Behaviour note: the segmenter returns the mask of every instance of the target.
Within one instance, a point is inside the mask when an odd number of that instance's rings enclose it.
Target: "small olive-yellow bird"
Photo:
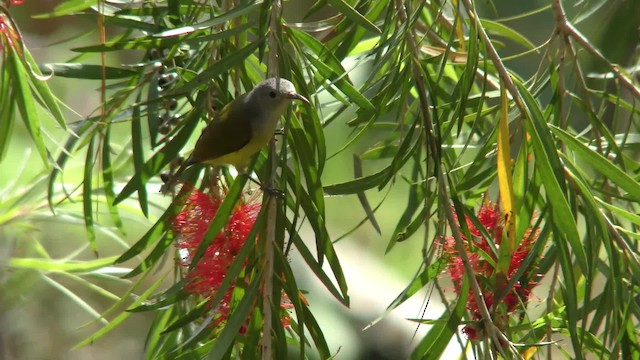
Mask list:
[[[251,91],[236,98],[224,107],[202,132],[190,156],[180,167],[165,185],[161,191],[166,192],[172,188],[180,174],[188,167],[194,164],[200,163],[213,166],[226,165],[233,165],[240,173],[244,173],[253,155],[262,149],[274,135],[279,120],[293,100],[299,100],[309,105],[309,100],[297,93],[294,86],[290,81],[280,78],[269,78],[255,86]]]

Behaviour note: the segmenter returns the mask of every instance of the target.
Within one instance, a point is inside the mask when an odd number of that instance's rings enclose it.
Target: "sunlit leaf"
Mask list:
[[[32,16],[36,19],[43,19],[63,16],[68,15],[82,11],[87,9],[98,4],[98,0],[68,0],[70,1],[65,1],[56,6],[52,12]]]
[[[15,93],[15,98],[17,107],[34,143],[39,154],[44,164],[48,166],[49,160],[49,154],[45,144],[38,112],[37,112],[35,100],[30,90],[28,70],[22,67],[20,59],[16,53],[12,51],[11,56],[7,57],[6,62],[11,70],[11,74],[13,81]],[[3,121],[14,121],[5,118]]]
[[[508,273],[510,260],[516,247],[516,213],[514,207],[514,195],[512,173],[512,161],[510,153],[510,136],[508,124],[508,114],[509,110],[506,90],[503,86],[502,93],[502,109],[500,119],[498,134],[497,159],[497,175],[500,192],[500,197],[504,222],[505,222],[506,240],[501,243],[498,265],[498,270],[504,277]]]
[[[573,150],[585,158],[586,161],[604,176],[608,178],[623,189],[627,191],[628,195],[635,201],[640,201],[640,185],[637,180],[633,179],[618,167],[596,152],[590,149],[566,131],[549,124],[550,129],[566,143]]]
[[[381,31],[376,25],[369,21],[366,17],[362,15],[355,9],[344,0],[326,0],[341,13],[345,15],[345,16],[359,25],[367,29],[376,33],[380,33]]]
[[[457,332],[457,327],[460,323],[466,307],[468,290],[469,287],[467,278],[465,277],[455,306],[450,313],[446,314],[441,318],[442,322],[439,322],[432,326],[427,335],[419,343],[412,353],[410,359],[440,359],[441,356],[450,340]]]
[[[103,78],[108,79],[115,79],[126,78],[135,74],[135,72],[124,68],[108,67],[103,67],[99,65],[95,65],[75,63],[47,63],[39,66],[40,71],[45,75],[51,75],[63,77],[98,80]]]

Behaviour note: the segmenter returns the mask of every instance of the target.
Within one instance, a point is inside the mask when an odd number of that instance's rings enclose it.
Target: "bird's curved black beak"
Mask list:
[[[289,93],[287,97],[293,100],[299,100],[303,102],[308,105],[310,105],[310,103],[308,99],[303,96],[296,93]]]

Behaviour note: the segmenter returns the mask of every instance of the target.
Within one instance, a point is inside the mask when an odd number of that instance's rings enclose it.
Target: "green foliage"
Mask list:
[[[43,164],[31,184],[7,184],[0,197],[0,233],[12,233],[29,252],[15,253],[1,266],[15,272],[0,284],[2,290],[28,272],[59,290],[100,323],[100,329],[76,345],[80,347],[98,341],[128,318],[145,313],[154,315],[145,343],[146,359],[309,358],[340,358],[339,349],[326,338],[288,260],[294,253],[340,304],[350,306],[349,287],[342,265],[346,262],[334,244],[365,223],[380,231],[379,219],[392,189],[403,191],[402,208],[392,210],[398,221],[386,234],[386,254],[408,245],[423,253],[422,263],[401,265],[417,269],[415,276],[389,306],[385,315],[425,289],[445,299],[446,311],[441,316],[414,320],[431,326],[428,333],[414,344],[410,359],[437,359],[451,342],[478,358],[542,358],[546,353],[573,358],[640,358],[638,290],[640,273],[639,109],[638,54],[628,54],[624,64],[614,64],[575,26],[598,16],[600,5],[582,1],[578,14],[567,14],[559,0],[543,8],[504,19],[500,4],[489,4],[488,16],[471,0],[448,2],[340,0],[318,1],[301,14],[298,1],[159,1],[111,2],[76,0],[63,2],[35,19],[80,18],[95,22],[100,41],[71,48],[78,56],[66,63],[37,64],[28,51],[8,8],[0,5],[0,161],[6,162],[10,149],[20,146],[11,138],[20,119]],[[174,247],[177,236],[171,222],[184,206],[182,192],[171,198],[159,195],[161,174],[173,171],[181,154],[188,154],[201,129],[227,103],[269,75],[290,79],[313,106],[294,106],[283,119],[283,135],[255,158],[251,167],[260,181],[284,192],[283,199],[265,190],[260,214],[212,300],[199,298],[185,290],[183,254]],[[183,178],[206,189],[216,180],[226,194],[192,258],[191,269],[203,258],[246,195],[247,177],[195,167]],[[66,118],[47,78],[84,79],[100,90],[101,106],[75,123]],[[46,245],[12,228],[35,226],[42,216],[53,222],[83,226],[87,244],[60,257],[50,255]],[[336,236],[329,219],[331,196],[355,197],[366,217],[344,236]],[[541,296],[545,310],[527,311],[528,296],[518,296],[519,310],[504,312],[507,295],[528,284],[534,271],[544,277]],[[512,204],[503,207],[504,237],[517,241],[508,251],[476,211],[487,198]],[[455,302],[440,284],[451,258],[459,256],[466,273]],[[543,15],[555,20],[546,41],[533,40],[515,24]],[[58,276],[72,280],[110,300],[108,311],[97,311],[85,299],[59,281]],[[512,274],[508,263],[528,235],[538,237]],[[45,120],[50,119],[69,135],[65,142],[50,141]],[[478,262],[495,267],[501,257],[495,279],[470,272]],[[215,326],[216,313],[231,292],[230,311],[221,328]],[[327,168],[342,158],[353,159],[353,169],[328,174]],[[127,289],[115,295],[96,279],[127,283]],[[289,327],[280,320],[282,300],[287,297],[292,309]],[[131,219],[144,219],[144,234],[129,237]],[[497,184],[508,179],[497,168],[510,169],[508,193],[499,193]],[[499,137],[509,140],[506,157],[495,156]],[[480,341],[471,341],[457,330],[478,329]],[[324,136],[331,130],[346,134],[343,144]],[[469,304],[487,298],[487,288],[492,300],[475,312]],[[128,63],[115,66],[111,58],[124,55]],[[524,71],[518,61],[528,61],[538,67]],[[455,244],[458,254],[443,249],[445,243]],[[304,223],[314,235],[300,230]],[[502,116],[509,126],[498,127]]]

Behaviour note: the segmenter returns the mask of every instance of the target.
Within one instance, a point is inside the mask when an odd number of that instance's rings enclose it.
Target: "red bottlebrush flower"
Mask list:
[[[474,323],[467,325],[462,329],[462,332],[466,335],[469,340],[478,340],[482,337],[479,334],[480,330],[478,326],[478,324]]]
[[[24,0],[11,0],[10,3],[11,7],[12,6],[22,5],[24,2]]]
[[[281,322],[284,327],[290,327],[291,325],[291,316],[290,316],[288,311],[294,308],[294,306],[285,292],[282,296],[280,305],[281,313],[283,314],[281,317]]]
[[[463,234],[465,251],[483,294],[483,299],[487,307],[491,309],[494,305],[494,289],[496,270],[490,262],[485,259],[488,255],[496,263],[498,257],[492,252],[487,239],[483,237],[481,232],[470,219],[466,219],[466,224],[473,239],[469,239]],[[539,279],[539,275],[528,270],[506,295],[502,299],[507,313],[511,313],[519,309],[520,305],[527,302],[532,289]],[[501,245],[504,226],[501,213],[498,205],[489,201],[485,201],[478,212],[478,220],[483,226],[497,248]],[[451,237],[445,237],[443,247],[447,262],[447,271],[454,285],[455,293],[460,294],[465,270],[463,262],[456,248],[455,240]],[[506,281],[509,282],[520,268],[530,251],[533,244],[537,239],[538,233],[529,229],[512,255]],[[481,316],[477,302],[470,289],[466,308],[472,313],[474,320],[480,320]],[[478,338],[477,325],[468,325],[462,330],[471,341]]]
[[[0,52],[3,52],[7,48],[13,48],[16,38],[16,34],[12,27],[10,22],[6,18],[5,14],[0,14]]]
[[[4,14],[0,12],[0,54],[5,51],[9,51],[14,50],[18,52],[18,54],[22,54],[21,43],[21,39],[19,34],[14,27],[10,19]]]
[[[243,245],[253,226],[260,208],[260,203],[242,203],[235,208],[223,229],[216,237],[206,250],[204,255],[192,270],[186,274],[185,292],[213,299],[226,275],[228,269],[235,259],[237,253]],[[191,265],[192,257],[206,234],[210,223],[215,216],[222,201],[224,194],[206,194],[192,187],[185,198],[183,208],[172,220],[172,228],[177,237],[177,245],[181,258],[181,265],[188,269]],[[235,286],[235,282],[225,294],[216,311],[217,315],[213,322],[214,326],[225,321],[230,310],[232,295]]]
[[[213,299],[226,275],[228,269],[234,261],[236,256],[244,244],[255,223],[256,219],[261,207],[260,203],[253,201],[239,203],[232,212],[226,224],[206,250],[204,255],[185,277],[186,281],[185,289],[187,293]],[[190,186],[183,202],[183,208],[171,221],[172,229],[177,238],[177,245],[180,255],[180,265],[187,269],[191,266],[192,258],[206,234],[210,223],[214,218],[225,195],[224,190],[218,188],[216,193],[204,193]],[[218,307],[212,325],[216,326],[225,321],[231,309],[232,294],[235,286],[235,281],[224,295]],[[289,323],[290,318],[282,319],[285,326]],[[289,299],[283,296],[283,303]]]

